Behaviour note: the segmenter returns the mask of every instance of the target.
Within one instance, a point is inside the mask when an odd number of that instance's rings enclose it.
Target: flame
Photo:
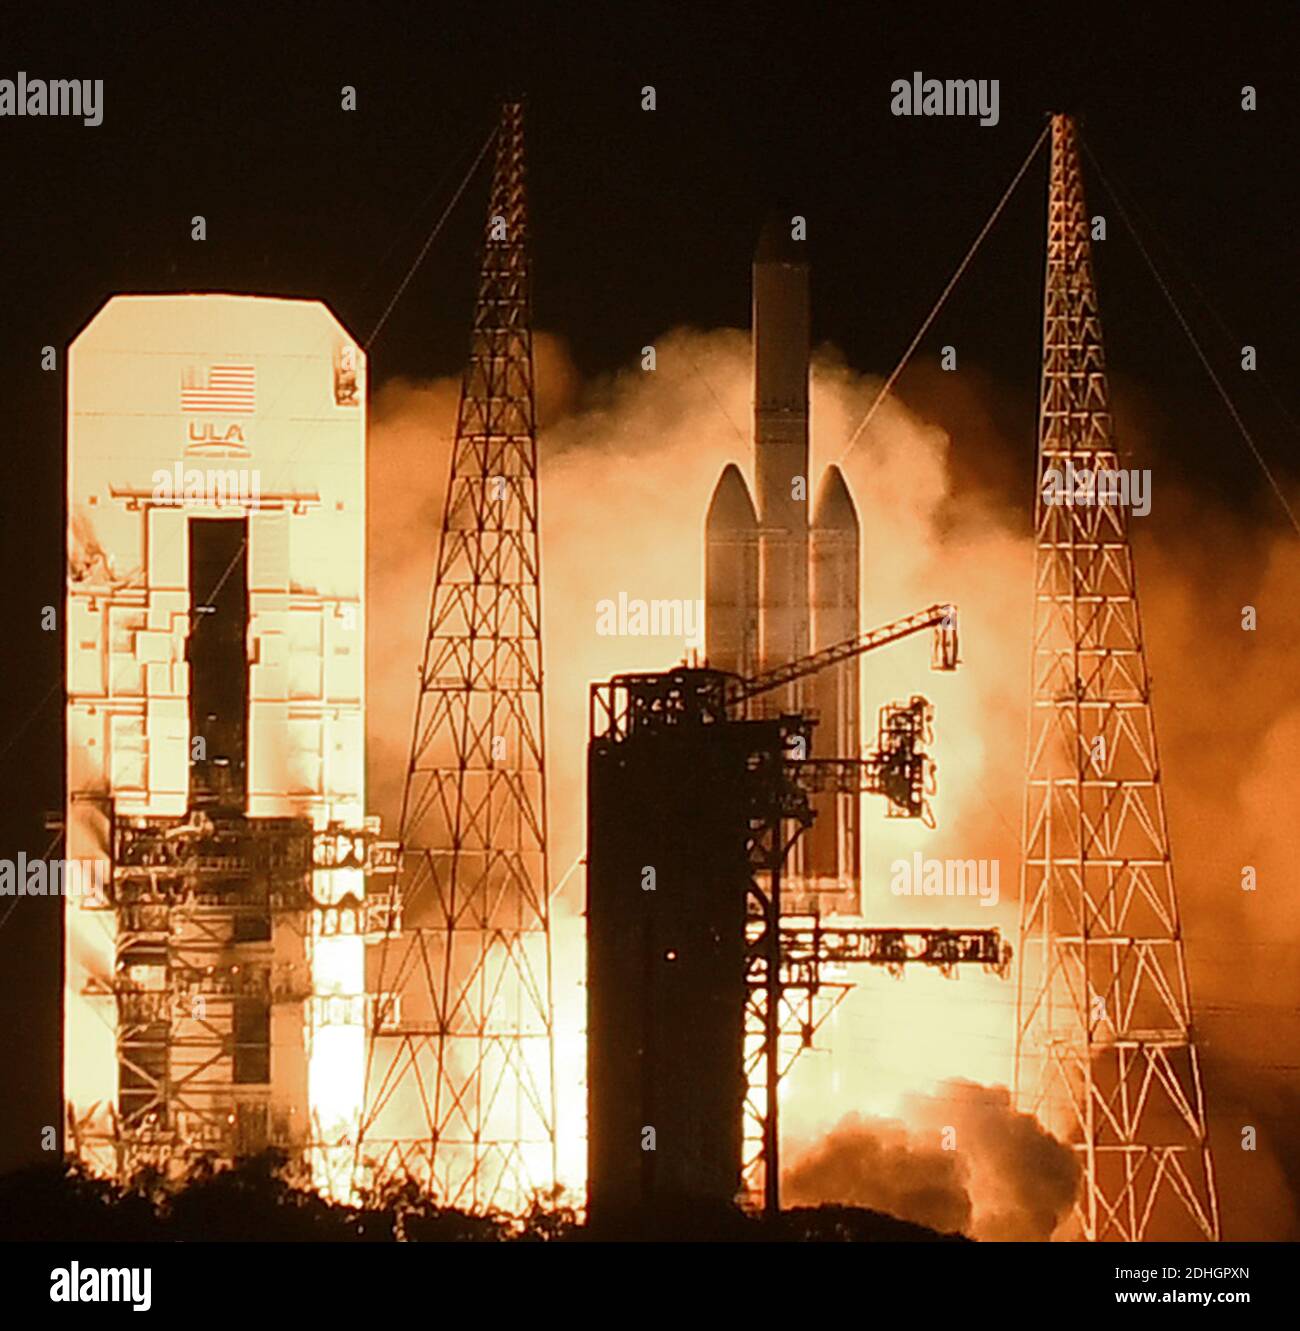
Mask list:
[[[306,1014],[308,1108],[312,1126],[313,1149],[311,1163],[313,1183],[323,1194],[343,1203],[352,1200],[355,1147],[362,1108],[366,1052],[365,945],[354,908],[312,911],[309,956],[313,992]],[[365,894],[362,870],[337,869],[314,874],[316,900],[327,907],[340,904],[348,895],[358,900]]]

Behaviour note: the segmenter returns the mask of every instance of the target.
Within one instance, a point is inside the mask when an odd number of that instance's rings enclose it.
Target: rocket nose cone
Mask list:
[[[754,264],[774,264],[807,265],[807,241],[795,240],[792,235],[794,224],[792,211],[774,213],[769,216],[760,233],[754,256]]]
[[[706,527],[710,532],[727,531],[742,531],[757,528],[757,516],[744,477],[736,464],[732,463],[725,468],[715,488],[707,514]]]
[[[859,525],[858,516],[842,472],[836,464],[828,466],[820,483],[814,508],[813,525],[819,529],[857,532]]]

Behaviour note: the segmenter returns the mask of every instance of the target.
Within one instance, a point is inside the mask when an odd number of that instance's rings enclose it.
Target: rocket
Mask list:
[[[809,392],[810,324],[809,271],[803,241],[794,239],[789,218],[771,219],[761,233],[753,260],[754,500],[741,470],[733,463],[723,471],[710,502],[705,525],[705,649],[710,666],[745,676],[761,673],[859,633],[859,521],[844,478],[837,466],[827,467],[814,494],[809,483]],[[786,890],[790,908],[857,913],[859,879],[858,796],[830,792],[814,796],[815,825],[796,845]],[[813,757],[859,758],[859,676],[857,659],[807,677],[771,695],[768,707],[775,712],[805,711],[814,715]]]

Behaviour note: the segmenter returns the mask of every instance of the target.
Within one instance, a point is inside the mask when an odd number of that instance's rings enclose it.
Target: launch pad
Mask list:
[[[883,794],[897,816],[921,818],[931,759],[917,745],[919,730],[896,719],[929,715],[924,698],[884,709],[879,750],[865,759],[809,758],[814,721],[804,714],[751,717],[755,702],[869,651],[928,628],[936,634],[935,663],[956,665],[955,611],[941,605],[749,679],[699,667],[620,677],[592,687],[589,722],[587,899],[588,963],[589,1212],[593,1223],[620,1225],[647,1211],[697,1205],[723,1206],[760,1194],[769,1213],[779,1209],[778,1084],[850,985],[822,977],[823,965],[871,964],[897,973],[914,963],[948,972],[971,963],[1006,974],[1011,953],[996,930],[880,929],[849,919],[831,926],[782,900],[785,865],[801,835],[816,822],[812,799],[822,792]]]
[[[223,295],[114,298],[75,342],[69,359],[68,768],[66,831],[70,859],[109,863],[107,892],[66,902],[65,1075],[68,1149],[91,1167],[121,1177],[141,1168],[177,1178],[199,1157],[231,1161],[280,1145],[308,1164],[317,1190],[340,1199],[391,1173],[467,1207],[514,1206],[555,1176],[556,1137],[537,454],[521,107],[504,110],[469,368],[464,379],[404,802],[401,856],[386,857],[364,812],[364,357],[321,306]],[[616,677],[592,688],[588,762],[590,1208],[597,1222],[664,1205],[780,1204],[779,1083],[849,987],[829,966],[1007,970],[1009,951],[996,930],[877,927],[861,919],[861,797],[883,795],[888,816],[931,822],[933,707],[918,693],[883,706],[875,750],[861,751],[859,656],[923,630],[934,630],[936,669],[958,665],[955,610],[944,604],[860,634],[860,524],[844,475],[833,465],[810,490],[808,269],[799,228],[766,227],[754,257],[754,484],[733,464],[719,478],[705,523],[706,665]],[[1077,1219],[1085,1236],[1139,1239],[1181,1206],[1202,1236],[1217,1237],[1218,1218],[1124,511],[1074,514],[1039,486],[1035,709],[1022,862],[1022,955],[1019,1046],[1049,1050],[1052,1100],[1089,1174]],[[1040,481],[1082,460],[1117,475],[1072,121],[1055,117],[1049,226],[1048,349],[1040,416]],[[1106,916],[1121,884],[1141,887],[1140,908]],[[1100,779],[1077,756],[1100,739],[1109,768]],[[1171,1106],[1182,1116],[1178,1140],[1154,1141]],[[1117,996],[1102,1017],[1081,1006],[1084,992]],[[1079,619],[1081,585],[1104,616]],[[1080,939],[1059,931],[1071,914],[1085,921]],[[392,883],[367,899],[367,877]]]

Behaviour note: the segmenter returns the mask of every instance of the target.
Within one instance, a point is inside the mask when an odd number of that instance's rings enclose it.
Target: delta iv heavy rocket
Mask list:
[[[809,269],[802,240],[794,240],[789,218],[771,220],[762,231],[753,261],[754,435],[756,508],[741,470],[731,463],[720,476],[707,513],[705,547],[706,653],[710,666],[747,676],[773,668],[859,633],[859,523],[840,468],[829,465],[821,480],[809,522],[809,370],[810,336]],[[859,802],[857,795],[825,793],[812,798],[817,821],[795,846],[783,895],[787,910],[858,914],[859,907]],[[812,752],[817,757],[859,758],[859,674],[857,658],[773,692],[767,706],[775,712],[806,711],[816,717]]]

